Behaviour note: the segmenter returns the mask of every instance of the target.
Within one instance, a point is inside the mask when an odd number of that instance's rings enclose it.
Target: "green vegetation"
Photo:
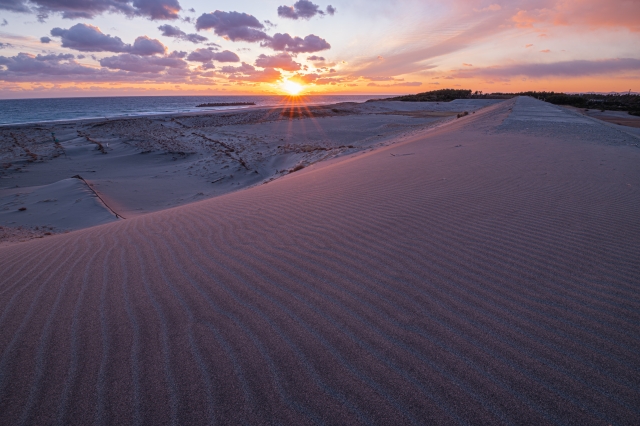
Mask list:
[[[391,98],[384,100],[411,102],[448,102],[457,99],[467,99],[471,97],[473,91],[469,90],[442,89],[433,91],[415,94],[416,95],[408,95]]]
[[[634,112],[640,111],[640,95],[634,94],[590,94],[586,93],[580,94],[570,94],[551,92],[523,92],[515,95],[520,96],[530,96],[557,105],[567,105],[579,108],[584,108],[621,111],[628,111],[630,114]]]
[[[388,101],[421,102],[449,102],[458,99],[507,99],[519,96],[529,96],[547,102],[558,105],[567,105],[581,108],[585,108],[622,111],[627,111],[632,115],[636,115],[640,116],[640,95],[628,93],[626,94],[568,94],[557,92],[540,92],[532,91],[516,93],[498,93],[484,94],[480,91],[453,89],[441,89],[432,91],[415,94],[383,99],[378,99]]]
[[[485,94],[481,91],[476,91],[461,89],[442,89],[420,93],[413,95],[405,95],[397,97],[381,99],[373,99],[369,101],[381,101],[379,100],[390,101],[417,102],[449,102],[458,99],[509,99],[519,95],[515,94],[504,94],[500,93],[490,94]]]

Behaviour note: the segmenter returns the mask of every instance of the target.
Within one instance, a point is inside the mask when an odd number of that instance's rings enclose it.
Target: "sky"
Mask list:
[[[406,94],[446,88],[479,90],[487,93],[535,90],[574,92],[640,92],[640,0],[269,0],[0,0],[0,99],[79,96],[283,94],[300,91],[304,94]]]

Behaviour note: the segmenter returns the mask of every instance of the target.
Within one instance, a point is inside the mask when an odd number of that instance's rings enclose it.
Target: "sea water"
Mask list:
[[[324,104],[330,104],[342,102],[363,102],[380,96],[372,95],[314,95],[292,98],[281,96],[147,96],[125,97],[94,97],[0,100],[0,125],[60,121],[82,119],[105,118],[173,113],[183,113],[210,110],[219,110],[245,108],[237,106],[227,107],[197,108],[198,104],[213,103],[253,102],[258,106],[270,106],[285,105],[293,101],[309,105]]]

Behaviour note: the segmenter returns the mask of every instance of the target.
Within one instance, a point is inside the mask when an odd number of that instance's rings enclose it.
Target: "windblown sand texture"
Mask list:
[[[175,208],[0,249],[0,425],[46,424],[255,424],[510,424],[640,425],[640,149],[627,143],[630,136],[573,113],[527,98],[504,102],[394,145],[313,166],[268,184]]]

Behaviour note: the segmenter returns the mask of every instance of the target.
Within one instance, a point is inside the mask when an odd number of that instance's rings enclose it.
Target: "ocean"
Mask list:
[[[198,104],[211,103],[254,102],[258,106],[273,106],[287,102],[288,97],[284,96],[136,96],[134,97],[97,97],[0,100],[0,125],[62,121],[78,119],[101,118],[108,118],[124,116],[136,116],[158,114],[202,111],[206,109],[222,110],[227,109],[237,109],[242,107],[231,107],[197,108]],[[342,102],[363,102],[380,96],[372,95],[315,95],[298,97],[299,102],[307,104],[330,104]]]

